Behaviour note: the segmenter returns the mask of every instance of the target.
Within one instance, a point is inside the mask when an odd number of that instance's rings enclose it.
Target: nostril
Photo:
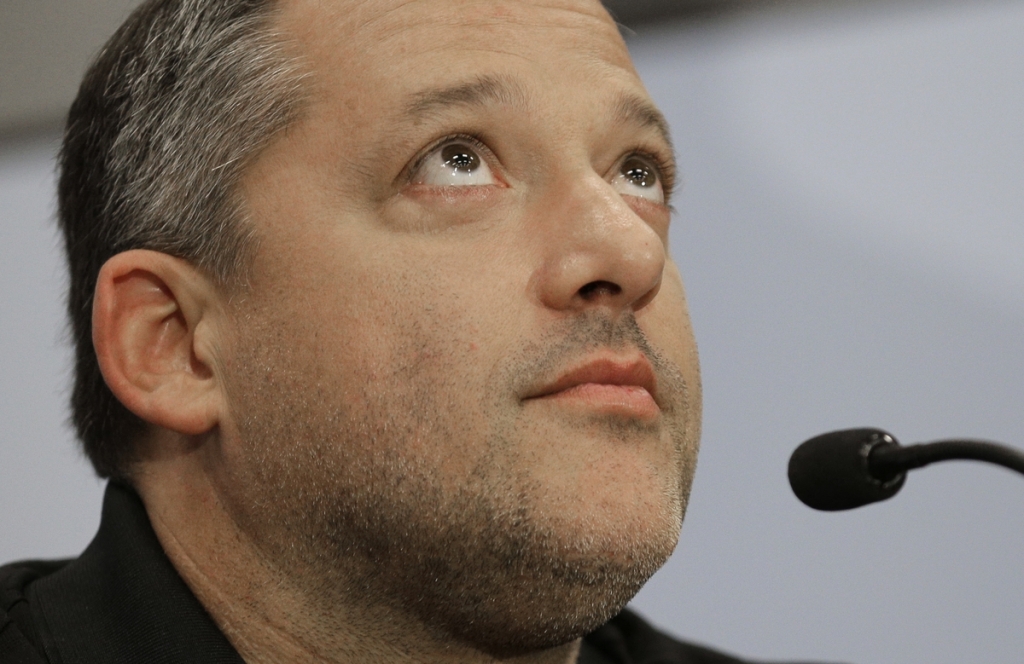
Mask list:
[[[585,300],[592,300],[602,295],[615,296],[619,295],[622,291],[620,286],[610,281],[594,281],[586,284],[579,289],[578,294]]]

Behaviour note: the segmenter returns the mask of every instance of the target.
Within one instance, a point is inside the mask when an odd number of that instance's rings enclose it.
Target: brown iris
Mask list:
[[[622,175],[634,185],[645,188],[654,187],[658,182],[658,177],[656,171],[647,163],[638,157],[632,157],[624,161],[620,171]]]
[[[476,153],[467,145],[458,143],[454,143],[446,146],[442,149],[441,157],[445,165],[455,171],[470,173],[476,170],[480,164],[480,160]]]

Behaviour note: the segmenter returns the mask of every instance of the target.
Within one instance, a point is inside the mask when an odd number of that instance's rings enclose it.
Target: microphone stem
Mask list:
[[[1024,474],[1024,453],[1016,449],[987,441],[963,439],[955,439],[906,446],[890,445],[878,445],[872,451],[868,459],[868,463],[871,474],[881,481],[887,481],[905,471],[922,467],[935,462],[958,459],[986,461]]]

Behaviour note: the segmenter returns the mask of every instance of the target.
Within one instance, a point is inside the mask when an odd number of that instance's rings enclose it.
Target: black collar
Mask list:
[[[112,483],[106,489],[98,534],[80,557],[55,573],[40,579],[29,587],[29,600],[47,657],[53,662],[63,664],[125,664],[143,662],[155,664],[244,664],[242,659],[224,636],[172,566],[155,535],[142,502],[131,488]]]

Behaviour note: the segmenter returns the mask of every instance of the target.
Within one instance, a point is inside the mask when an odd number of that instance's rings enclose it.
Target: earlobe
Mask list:
[[[219,310],[216,290],[210,281],[187,262],[162,253],[144,250],[133,250],[115,255],[102,266],[97,282],[93,310],[93,342],[104,379],[116,397],[132,412],[148,423],[188,436],[199,436],[217,426],[223,404],[215,354],[218,347],[216,336]]]

